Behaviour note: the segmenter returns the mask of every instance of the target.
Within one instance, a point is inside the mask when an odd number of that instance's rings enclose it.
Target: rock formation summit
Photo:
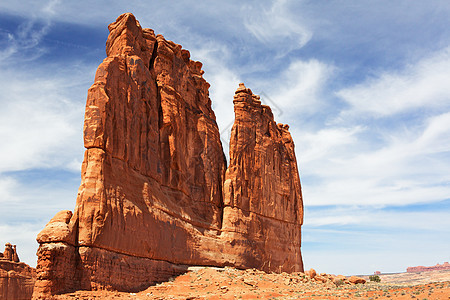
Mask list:
[[[88,91],[84,127],[84,145],[86,149],[82,169],[82,178],[74,211],[60,211],[36,237],[39,243],[36,286],[33,294],[36,299],[79,289],[91,290],[106,289],[125,291],[138,291],[183,272],[190,266],[233,266],[239,268],[255,268],[266,271],[283,272],[303,271],[301,252],[301,229],[303,214],[301,188],[293,142],[286,125],[275,123],[270,107],[261,104],[260,99],[241,83],[234,97],[235,121],[230,140],[230,164],[227,168],[215,115],[212,109],[208,91],[209,85],[202,76],[202,63],[191,60],[189,51],[148,29],[143,29],[133,15],[128,13],[122,15],[109,26],[110,33],[106,43],[106,58],[97,70],[94,83]]]

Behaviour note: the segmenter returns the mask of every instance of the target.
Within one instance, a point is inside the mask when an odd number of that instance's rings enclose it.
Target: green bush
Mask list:
[[[370,277],[369,275],[369,280],[375,282],[381,282],[381,280],[379,276],[377,275],[371,275]]]
[[[338,279],[334,281],[334,282],[336,286],[340,286],[344,284],[344,281],[342,279]]]

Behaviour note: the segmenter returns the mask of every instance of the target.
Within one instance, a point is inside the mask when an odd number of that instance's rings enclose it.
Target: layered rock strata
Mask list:
[[[234,100],[236,116],[230,148],[230,165],[228,171],[208,90],[209,85],[202,76],[201,63],[191,60],[187,50],[148,29],[142,29],[132,14],[124,14],[109,26],[110,33],[106,45],[107,57],[97,70],[94,83],[88,91],[84,128],[84,143],[86,150],[82,168],[82,178],[74,212],[62,211],[55,216],[38,236],[38,279],[33,297],[40,298],[77,289],[112,289],[126,291],[137,291],[182,272],[190,265],[233,266],[240,268],[257,268],[268,271],[303,271],[303,266],[300,253],[300,228],[303,216],[301,190],[292,140],[285,125],[277,125],[268,107],[261,104],[252,92],[241,85]]]
[[[5,251],[0,254],[0,300],[22,300],[31,299],[33,293],[33,289],[36,279],[36,273],[35,269],[24,263],[19,261],[15,245],[8,243],[5,246]]]
[[[439,264],[439,263],[434,266],[427,266],[429,267],[424,266],[408,267],[407,270],[408,273],[417,272],[422,272],[440,270],[450,270],[450,266],[449,262],[444,262],[443,264]]]

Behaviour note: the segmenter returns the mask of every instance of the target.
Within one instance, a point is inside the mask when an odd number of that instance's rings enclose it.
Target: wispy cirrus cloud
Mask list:
[[[275,49],[279,56],[283,56],[293,50],[302,48],[311,38],[313,33],[304,25],[299,22],[300,19],[298,15],[294,15],[290,12],[289,7],[290,1],[284,0],[276,0],[271,3],[270,8],[263,7],[259,7],[256,9],[252,6],[245,8],[251,12],[244,21],[245,28],[250,32],[266,47]]]
[[[12,59],[16,59],[20,58],[21,62],[28,61],[32,61],[38,58],[47,51],[40,41],[47,35],[52,25],[52,18],[56,13],[55,8],[60,2],[59,0],[41,1],[32,9],[33,5],[28,6],[28,12],[23,15],[22,23],[17,27],[7,31],[0,32],[0,36],[6,38],[7,42],[3,44],[0,43],[0,63],[6,63]],[[14,8],[16,6],[3,3],[7,11]]]
[[[20,56],[22,61],[33,61],[42,55],[46,52],[44,47],[38,47],[42,38],[46,35],[50,27],[50,23],[40,23],[33,20],[26,20],[14,31],[0,32],[6,41],[0,49],[0,63],[11,63],[10,60],[15,56]]]
[[[0,133],[4,145],[0,149],[0,156],[7,158],[0,161],[0,172],[17,171],[36,168],[62,167],[62,168],[79,170],[82,157],[82,138],[81,134],[82,126],[84,96],[72,96],[70,91],[82,95],[86,93],[80,91],[83,83],[77,76],[75,72],[71,74],[73,81],[69,82],[65,78],[60,76],[68,73],[62,72],[51,75],[46,74],[44,78],[38,78],[18,70],[0,74],[0,87],[4,93],[1,101],[2,107],[0,114]],[[78,162],[74,164],[75,157]],[[34,73],[37,77],[39,72]]]
[[[323,105],[326,105],[325,98],[323,94],[325,87],[329,80],[333,75],[334,67],[318,60],[314,59],[308,60],[295,60],[281,73],[279,77],[275,77],[270,83],[266,83],[266,86],[272,87],[273,98],[277,101],[278,105],[282,106],[285,112],[289,114],[296,113],[294,114],[317,113]]]
[[[350,106],[348,110],[343,110],[343,116],[359,114],[365,114],[377,117],[384,117],[404,112],[408,112],[420,108],[450,108],[450,90],[448,70],[450,69],[450,46],[418,61],[410,62],[401,70],[385,71],[375,75],[360,84],[343,89],[337,92],[337,96],[343,100]]]
[[[13,178],[8,176],[3,176],[1,177],[0,178],[0,193],[1,197],[0,199],[0,203],[9,202],[15,202],[16,200],[16,196],[15,194],[19,185],[19,183]]]
[[[422,125],[407,131],[403,128],[391,131],[387,134],[378,135],[368,127],[339,128],[333,127],[315,132],[298,133],[298,139],[304,142],[296,147],[303,176],[311,180],[304,188],[305,202],[309,205],[331,205],[335,204],[362,205],[406,205],[416,203],[439,201],[450,198],[450,176],[448,172],[450,155],[450,133],[447,129],[450,124],[450,113],[444,113],[424,120]]]

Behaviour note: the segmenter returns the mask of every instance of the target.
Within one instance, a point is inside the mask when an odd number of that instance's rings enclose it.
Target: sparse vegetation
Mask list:
[[[206,269],[207,268],[177,276],[164,283],[153,286],[133,296],[129,293],[98,291],[79,291],[73,294],[73,299],[127,299],[131,300],[138,299],[140,295],[146,295],[146,299],[261,299],[368,299],[376,300],[381,299],[441,299],[439,295],[450,294],[450,281],[423,284],[405,283],[400,283],[391,282],[380,276],[384,280],[380,283],[368,280],[367,284],[351,284],[344,279],[333,276],[322,275],[328,279],[325,283],[308,277],[304,278],[304,274],[270,273],[254,270],[239,270],[227,267],[222,270]],[[109,293],[114,293],[114,297],[108,298]],[[87,297],[95,293],[99,297]],[[67,297],[55,299],[69,299]],[[115,298],[119,293],[120,297]]]
[[[381,278],[377,275],[371,275],[370,277],[369,275],[369,280],[373,282],[381,282]]]
[[[335,282],[334,282],[336,286],[340,286],[344,284],[344,281],[341,279],[337,279],[339,280],[335,280]]]

